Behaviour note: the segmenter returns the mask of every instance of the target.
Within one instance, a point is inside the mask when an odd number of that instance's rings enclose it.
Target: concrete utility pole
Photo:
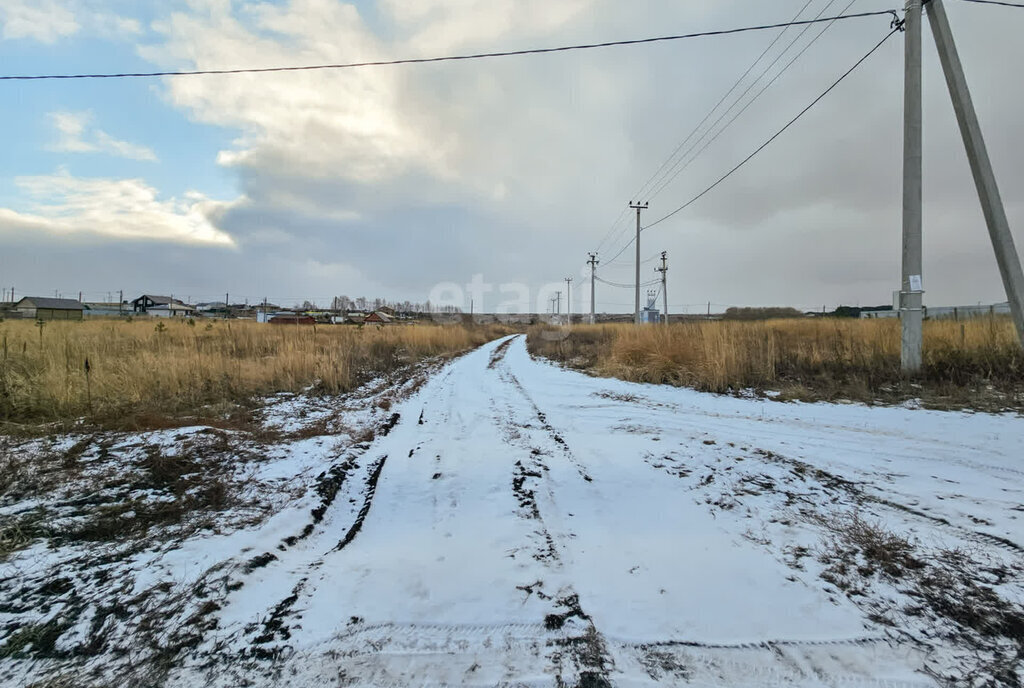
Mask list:
[[[1024,277],[994,173],[943,2],[939,0],[930,0],[928,17],[959,125],[1006,294],[1019,338],[1024,346]]]
[[[636,252],[635,289],[635,304],[634,323],[638,326],[641,322],[640,289],[640,243],[641,221],[641,210],[648,208],[648,202],[638,203],[631,202],[629,207],[636,210],[636,235],[635,246]]]
[[[571,304],[571,282],[573,281],[573,277],[570,276],[565,278],[565,280],[567,287],[566,293],[567,299],[567,326],[571,326],[571,319],[572,315]]]
[[[596,321],[595,308],[595,292],[596,266],[599,262],[596,258],[596,253],[590,253],[588,263],[591,267],[591,293],[590,316],[589,324],[593,325]]]
[[[227,319],[229,315],[229,293],[225,293],[225,300],[224,319]]]
[[[902,257],[902,280],[900,296],[901,342],[901,367],[904,374],[915,374],[920,371],[922,363],[923,286],[922,281],[922,66],[921,47],[922,0],[907,0],[905,15],[905,68]]]
[[[556,316],[560,315],[560,309],[561,297],[562,291],[556,291],[556,298],[555,296],[556,304]]]
[[[668,325],[667,287],[667,251],[661,251],[661,267],[655,268],[655,271],[661,273],[661,279],[662,285],[664,324]]]

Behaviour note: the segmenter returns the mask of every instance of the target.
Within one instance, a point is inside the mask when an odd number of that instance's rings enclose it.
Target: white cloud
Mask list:
[[[57,0],[0,0],[0,22],[2,26],[0,33],[5,39],[27,38],[51,44],[60,38],[75,34],[80,28],[73,11],[64,3]]]
[[[91,126],[92,114],[88,112],[52,112],[49,116],[58,134],[58,140],[50,146],[51,150],[62,152],[100,152],[131,159],[145,161],[157,161],[157,156],[150,148],[114,138],[103,130]]]
[[[402,75],[393,71],[301,72],[174,80],[169,82],[170,98],[200,121],[239,129],[242,133],[232,150],[223,151],[217,159],[222,165],[243,168],[267,167],[311,177],[336,177],[370,182],[392,177],[414,165],[438,166],[436,144],[404,123],[397,96]],[[217,2],[203,12],[177,13],[154,26],[169,39],[162,47],[142,50],[144,56],[161,63],[192,67],[259,66],[330,62],[384,55],[384,49],[365,27],[353,6],[325,0],[300,0],[285,8],[259,4],[243,6],[237,14],[251,20],[246,24]]]
[[[627,132],[617,125],[628,99],[614,83],[621,72],[610,59],[596,55],[585,68],[570,60],[494,61],[457,65],[315,71],[167,80],[168,99],[198,121],[240,130],[233,146],[218,155],[219,164],[250,174],[348,182],[366,187],[393,183],[406,177],[433,181],[433,187],[418,180],[410,196],[435,202],[505,203],[524,209],[536,195],[576,184],[550,164],[553,154],[566,160],[599,156],[591,137],[566,111],[589,107],[588,116],[614,131],[604,142],[614,147],[624,146]],[[378,10],[395,30],[377,34],[366,25],[355,6],[332,0],[293,0],[287,4],[191,3],[191,12],[178,12],[153,26],[166,37],[162,45],[143,48],[141,55],[162,65],[197,69],[329,63],[423,55],[566,40],[566,33],[598,0],[569,0],[555,5],[541,0],[463,0],[451,8],[445,3],[384,3]],[[573,104],[559,82],[575,82]],[[533,90],[533,101],[514,103],[518,93]]]
[[[22,234],[26,232],[42,232],[50,235],[108,237],[121,239],[152,240],[189,244],[234,246],[234,239],[216,226],[216,220],[233,204],[209,199],[195,192],[188,193],[184,199],[158,200],[156,190],[138,179],[75,178],[64,170],[53,175],[16,178],[16,183],[24,196],[32,201],[26,213],[0,207],[0,230]]]
[[[136,36],[143,31],[139,21],[133,18],[121,16],[105,9],[95,0],[0,0],[0,36],[6,39],[31,39],[46,43],[54,43],[59,39],[73,35],[82,31],[106,38],[116,38]]]
[[[125,17],[109,12],[89,12],[84,16],[88,29],[101,36],[109,38],[129,37],[136,36],[142,33],[142,25],[137,19]]]

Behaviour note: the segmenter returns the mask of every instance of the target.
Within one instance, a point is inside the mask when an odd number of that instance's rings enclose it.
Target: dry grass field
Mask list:
[[[746,322],[724,321],[636,327],[630,324],[574,326],[569,334],[559,328],[538,326],[530,330],[530,351],[597,374],[642,382],[667,383],[716,393],[752,389],[781,391],[783,399],[846,399],[890,402],[920,397],[928,404],[944,407],[1024,408],[1024,353],[1018,343],[1011,320],[999,317],[962,322],[929,321],[925,323],[924,371],[917,379],[907,380],[900,373],[900,326],[898,320],[810,319]]]
[[[505,333],[500,328],[426,324],[394,326],[275,326],[243,321],[173,321],[142,319],[131,322],[111,320],[39,323],[23,320],[0,322],[0,422],[9,426],[87,417],[96,423],[143,427],[180,415],[217,415],[219,405],[243,404],[257,397],[276,392],[293,392],[310,387],[329,394],[348,391],[374,376],[389,373],[430,357],[459,353]]]

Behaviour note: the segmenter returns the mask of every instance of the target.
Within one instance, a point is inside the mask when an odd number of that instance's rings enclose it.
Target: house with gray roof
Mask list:
[[[45,320],[79,320],[83,319],[84,306],[79,301],[72,299],[41,297],[24,297],[14,305],[14,310],[22,318]]]

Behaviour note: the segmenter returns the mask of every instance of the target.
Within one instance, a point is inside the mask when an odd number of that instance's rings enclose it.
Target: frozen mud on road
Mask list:
[[[659,684],[705,686],[878,686],[1019,685],[1024,645],[1024,421],[1017,417],[842,405],[781,404],[586,377],[528,357],[522,336],[491,343],[443,367],[412,395],[377,415],[376,434],[314,455],[322,464],[283,462],[273,470],[309,487],[261,521],[216,533],[200,532],[157,554],[132,558],[136,589],[164,585],[203,599],[167,621],[194,627],[188,642],[154,660],[146,679],[161,685],[277,686],[372,685],[642,686]],[[88,646],[92,623],[78,624],[79,643],[58,639],[49,655],[9,641],[21,613],[12,605],[1,611],[7,635],[1,675],[25,684],[71,674],[113,682],[128,666],[105,644]],[[35,556],[57,561],[62,552],[28,550],[1,564],[4,588],[32,598],[12,577]]]

